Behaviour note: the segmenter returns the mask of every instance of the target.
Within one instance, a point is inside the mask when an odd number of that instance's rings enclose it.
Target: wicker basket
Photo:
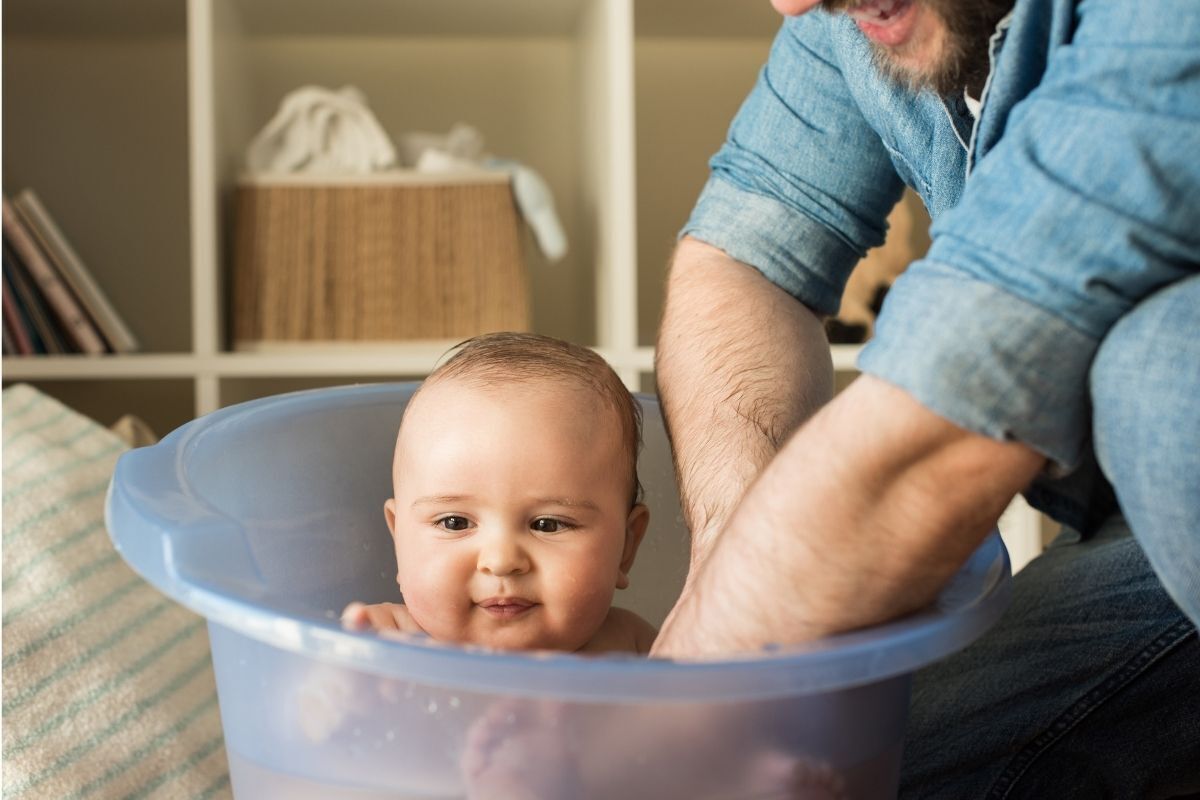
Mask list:
[[[493,330],[527,330],[529,326],[528,281],[521,254],[518,220],[507,172],[444,176],[397,172],[337,184],[294,177],[242,180],[237,191],[233,291],[233,333],[236,346],[245,349],[281,342],[376,341],[462,338]]]

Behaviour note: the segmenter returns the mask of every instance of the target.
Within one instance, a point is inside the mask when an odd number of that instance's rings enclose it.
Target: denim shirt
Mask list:
[[[1090,447],[1089,366],[1106,331],[1143,297],[1200,270],[1200,3],[1195,0],[1019,0],[990,41],[991,68],[977,121],[962,100],[901,89],[875,72],[868,43],[849,18],[817,11],[784,21],[759,80],[731,125],[725,145],[712,159],[710,177],[682,233],[714,245],[764,275],[819,314],[835,314],[848,274],[866,250],[883,242],[887,216],[907,184],[920,195],[933,220],[931,249],[893,285],[858,367],[903,389],[942,417],[988,437],[1025,442],[1052,460],[1046,474],[1025,494],[1036,507],[1085,532],[1115,508],[1110,489],[1097,471]]]

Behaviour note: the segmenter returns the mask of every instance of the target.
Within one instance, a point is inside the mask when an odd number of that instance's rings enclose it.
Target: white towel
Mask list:
[[[120,798],[225,800],[231,795],[205,622],[158,592],[129,569],[115,551],[104,528],[104,498],[117,458],[128,446],[113,433],[25,384],[3,390],[3,793],[5,800],[56,798],[103,800]]]
[[[369,108],[362,92],[349,86],[336,91],[309,85],[295,90],[285,97],[277,113],[251,143],[246,154],[247,168],[252,172],[277,173],[363,174],[385,169],[395,164],[396,154],[393,144]]]
[[[567,239],[556,210],[551,190],[539,173],[528,166],[509,159],[498,159],[484,153],[483,138],[479,131],[470,125],[461,122],[455,124],[446,135],[414,131],[403,136],[402,143],[405,161],[419,172],[432,173],[458,172],[481,168],[507,171],[511,175],[514,198],[522,216],[533,232],[540,250],[552,262],[560,260],[567,253]]]

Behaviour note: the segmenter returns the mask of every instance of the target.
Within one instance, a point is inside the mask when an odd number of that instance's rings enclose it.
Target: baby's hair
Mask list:
[[[485,386],[532,379],[551,379],[581,385],[594,392],[619,417],[626,451],[630,454],[633,489],[632,504],[640,502],[643,490],[637,473],[637,460],[641,446],[642,412],[639,404],[607,362],[592,350],[563,340],[532,333],[499,332],[485,334],[468,339],[451,348],[446,359],[426,378],[425,385],[450,378],[471,380]]]

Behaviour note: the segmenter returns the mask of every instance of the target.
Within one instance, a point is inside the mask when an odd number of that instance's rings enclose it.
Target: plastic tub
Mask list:
[[[555,798],[895,797],[912,671],[962,647],[993,624],[1008,600],[1010,562],[997,534],[988,538],[929,610],[899,622],[797,648],[719,662],[684,664],[642,658],[486,653],[467,648],[393,640],[342,630],[336,617],[348,601],[398,599],[394,557],[381,509],[390,492],[390,460],[399,414],[417,384],[383,384],[299,392],[232,406],[185,425],[154,446],[121,457],[107,499],[108,526],[117,548],[134,569],[172,598],[207,618],[234,792],[238,798]],[[686,568],[687,534],[680,520],[668,448],[656,401],[643,396],[647,442],[640,466],[653,519],[628,589],[616,601],[659,623],[680,589]],[[783,785],[804,787],[786,795]]]

